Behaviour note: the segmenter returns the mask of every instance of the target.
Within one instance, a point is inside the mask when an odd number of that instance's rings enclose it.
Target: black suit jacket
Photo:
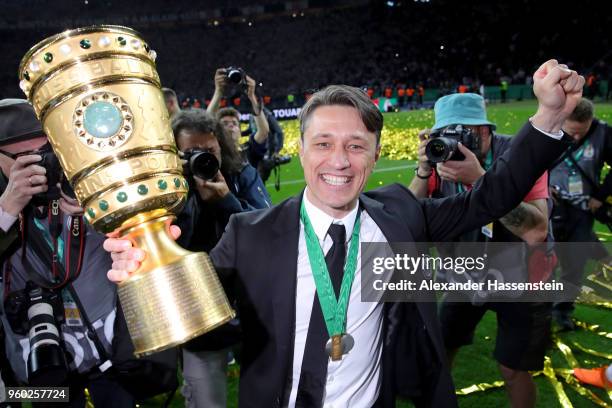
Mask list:
[[[212,260],[231,297],[236,297],[243,333],[243,342],[239,402],[240,407],[274,407],[282,405],[287,398],[286,385],[292,369],[298,246],[300,227],[299,214],[301,195],[289,199],[271,209],[239,214],[232,217],[221,240],[211,253]],[[504,215],[519,204],[537,179],[564,149],[566,145],[540,133],[527,124],[513,140],[512,146],[493,166],[472,190],[449,198],[417,200],[407,188],[396,184],[362,194],[360,200],[362,206],[374,220],[389,242],[440,242],[485,224]],[[396,395],[411,397],[418,406],[457,406],[454,388],[447,365],[434,302],[420,303],[387,303],[384,307],[383,331],[382,382],[377,406],[394,407]]]

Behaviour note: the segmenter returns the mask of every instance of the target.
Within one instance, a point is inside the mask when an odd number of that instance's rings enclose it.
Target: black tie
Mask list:
[[[296,401],[296,407],[322,407],[327,375],[328,356],[325,350],[325,345],[328,340],[329,336],[317,295],[315,294],[306,342],[302,365]],[[343,276],[346,253],[345,243],[346,239],[346,231],[344,226],[340,224],[331,224],[328,233],[332,239],[333,244],[325,258],[327,266],[337,299],[340,290]]]

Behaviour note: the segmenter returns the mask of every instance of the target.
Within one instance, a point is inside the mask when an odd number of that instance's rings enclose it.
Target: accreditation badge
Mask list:
[[[77,326],[82,327],[83,323],[78,306],[70,294],[67,290],[62,290],[62,296],[64,308],[65,320],[65,325],[73,327]]]
[[[493,222],[490,223],[486,225],[481,228],[481,232],[487,237],[490,239],[494,238],[493,237]]]
[[[583,187],[582,178],[580,174],[575,173],[575,174],[569,174],[568,192],[570,196],[575,196],[584,194],[583,193]]]

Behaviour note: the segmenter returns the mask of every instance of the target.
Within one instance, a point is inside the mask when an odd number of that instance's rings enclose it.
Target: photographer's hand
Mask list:
[[[257,84],[255,80],[246,74],[247,91],[247,95],[252,106],[252,109],[257,129],[254,139],[257,143],[262,144],[267,141],[270,131],[269,124],[263,110],[262,101],[258,100],[255,92]]]
[[[429,162],[425,153],[427,144],[429,140],[429,136],[431,132],[431,129],[424,129],[419,132],[418,136],[420,141],[418,149],[418,166],[420,171],[423,171],[418,174],[424,175],[428,174],[433,170]]]
[[[226,68],[218,68],[215,72],[214,78],[215,90],[212,98],[210,103],[206,109],[209,114],[215,115],[219,108],[220,102],[223,97],[225,89],[227,83],[226,72]]]
[[[596,212],[603,204],[603,202],[595,198],[591,197],[588,202],[588,207],[591,212]]]
[[[418,133],[419,141],[418,152],[416,173],[408,187],[417,198],[423,198],[427,197],[428,191],[428,179],[432,172],[432,168],[426,156],[425,152],[426,146],[429,140],[430,129],[424,129]]]
[[[204,180],[198,177],[194,177],[196,184],[196,189],[197,189],[201,199],[205,202],[214,202],[222,199],[227,196],[230,192],[226,182],[223,176],[219,170],[212,180]]]
[[[451,160],[437,164],[437,172],[443,180],[458,182],[469,185],[473,185],[485,172],[475,154],[462,144],[459,142],[458,147],[461,152],[465,156],[465,160],[461,161],[455,161]]]
[[[256,95],[255,91],[257,86],[256,82],[253,78],[248,75],[246,75],[247,91],[247,96],[251,102],[252,103],[257,103]],[[254,104],[253,106],[254,110],[256,107]]]
[[[47,181],[45,168],[36,164],[43,158],[39,155],[25,155],[17,158],[12,166],[10,170],[8,184],[4,192],[0,198],[0,207],[9,214],[16,217],[30,201],[34,195],[47,191]]]
[[[78,216],[82,216],[84,214],[84,210],[79,204],[77,200],[68,196],[62,191],[60,190],[61,197],[59,201],[59,206],[62,212],[66,214],[74,217]],[[61,185],[59,182],[57,187],[61,189]]]

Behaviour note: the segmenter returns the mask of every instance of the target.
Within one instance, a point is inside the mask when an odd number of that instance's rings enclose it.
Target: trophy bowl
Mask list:
[[[147,255],[136,273],[118,286],[118,293],[137,356],[147,355],[185,342],[227,322],[235,316],[207,254],[190,252],[177,245],[169,234],[169,225],[186,200],[188,185],[182,174],[182,166],[176,147],[155,64],[156,54],[136,31],[122,26],[94,26],[67,31],[45,39],[30,49],[22,59],[19,70],[20,85],[33,107],[73,189],[89,223],[98,231],[131,240],[134,246],[144,249]]]

